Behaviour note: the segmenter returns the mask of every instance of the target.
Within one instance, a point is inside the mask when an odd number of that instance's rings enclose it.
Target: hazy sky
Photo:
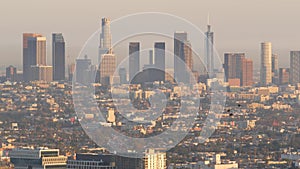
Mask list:
[[[87,0],[83,1],[71,0],[1,0],[0,9],[0,59],[1,57],[0,67],[6,66],[10,64],[17,65],[21,70],[22,56],[22,32],[35,32],[43,34],[47,37],[48,63],[51,63],[51,32],[63,32],[67,45],[67,54],[73,58],[77,57],[82,46],[91,34],[99,28],[101,17],[108,17],[113,20],[126,15],[141,12],[163,12],[168,13],[182,17],[197,25],[202,30],[206,31],[207,16],[209,12],[210,20],[215,36],[216,47],[221,57],[224,52],[245,52],[247,57],[252,58],[257,65],[259,63],[260,47],[260,43],[264,41],[269,41],[273,43],[273,52],[279,54],[280,66],[285,67],[289,65],[289,50],[300,50],[300,24],[299,20],[300,14],[300,0],[184,0],[110,0],[106,1],[102,0]]]

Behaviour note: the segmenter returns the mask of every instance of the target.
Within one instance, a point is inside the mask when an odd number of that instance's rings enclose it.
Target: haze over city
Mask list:
[[[98,0],[81,1],[67,0],[25,0],[17,3],[11,0],[0,5],[0,46],[0,169],[264,169],[300,169],[300,25],[298,18],[299,0],[193,0],[189,1],[169,0],[112,0],[108,1]]]
[[[216,0],[194,1],[188,2],[176,0],[172,1],[161,1],[157,0],[147,1],[132,0],[128,1],[104,1],[92,0],[87,2],[83,1],[73,1],[69,0],[61,1],[57,0],[50,1],[28,0],[24,1],[2,1],[0,8],[0,18],[1,26],[0,55],[1,61],[0,65],[3,71],[5,66],[12,64],[18,66],[21,71],[22,55],[22,33],[27,32],[36,32],[47,36],[47,44],[51,44],[51,32],[63,32],[66,40],[66,54],[74,61],[83,45],[92,33],[99,29],[99,22],[102,17],[108,17],[112,20],[116,19],[120,17],[140,12],[163,12],[179,16],[186,19],[196,25],[204,32],[206,31],[207,20],[208,14],[210,17],[210,23],[215,34],[215,45],[222,59],[223,52],[245,52],[246,56],[254,60],[255,69],[259,69],[260,43],[264,41],[270,41],[273,45],[273,52],[279,55],[279,65],[282,67],[288,67],[289,61],[289,51],[298,49],[300,45],[300,36],[297,32],[300,30],[300,25],[297,21],[297,13],[300,2],[297,0],[264,0],[242,1],[234,0],[220,1]],[[51,45],[47,45],[47,55],[51,56]],[[47,62],[51,64],[50,56]]]

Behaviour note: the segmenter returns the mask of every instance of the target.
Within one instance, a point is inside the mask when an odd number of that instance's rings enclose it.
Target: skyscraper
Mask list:
[[[114,54],[103,54],[101,59],[100,70],[100,83],[105,85],[109,85],[113,83],[113,77],[116,67],[116,59]]]
[[[155,63],[154,59],[153,50],[149,50],[149,64],[152,65]]]
[[[279,79],[278,80],[279,76],[278,71],[279,71],[278,64],[278,55],[276,54],[272,54],[272,83],[277,84]]]
[[[187,70],[188,68],[190,72],[191,71],[193,70],[193,64],[192,51],[192,47],[190,41],[186,41],[184,44],[184,58]]]
[[[30,58],[31,56],[33,60],[32,65],[46,65],[46,37],[29,37],[28,40],[28,52]]]
[[[139,72],[140,68],[140,43],[138,42],[130,42],[129,45],[129,84],[131,81],[138,72]]]
[[[290,69],[288,68],[280,68],[279,71],[279,84],[283,85],[285,84],[289,84],[290,78]]]
[[[100,63],[101,56],[104,54],[112,54],[112,38],[110,28],[110,19],[106,18],[102,18],[101,27],[100,41],[99,50],[99,61]]]
[[[100,79],[100,83],[103,84],[107,85],[111,84],[113,80],[113,76],[116,68],[116,58],[112,50],[112,40],[110,28],[110,20],[107,18],[102,18],[101,29],[100,39],[99,54],[99,62],[98,60],[99,65]]]
[[[52,66],[38,65],[34,65],[36,66],[31,66],[31,77],[32,75],[31,79],[30,77],[31,81],[39,81],[48,82],[48,83],[53,81],[53,74],[52,76],[53,71],[53,67]]]
[[[39,64],[41,65],[46,64],[46,38],[41,35],[42,34],[28,33],[24,33],[23,36],[23,77],[24,81],[30,81],[30,76],[31,78],[30,72],[31,66],[33,66]]]
[[[295,84],[300,82],[300,51],[291,51],[290,54],[290,83]]]
[[[75,76],[76,82],[83,84],[87,84],[89,83],[91,79],[90,80],[91,66],[91,59],[88,59],[88,58],[86,55],[85,58],[81,59],[76,59],[76,69]]]
[[[237,80],[238,79],[239,79],[239,83],[238,84],[242,86],[251,86],[253,83],[253,61],[245,58],[245,54],[243,53],[225,53],[224,56],[224,61],[225,81],[228,82],[232,82]]]
[[[192,59],[192,52],[191,43],[188,41],[187,34],[186,32],[175,32],[174,37],[174,76],[176,81],[179,82],[190,82],[190,75],[189,75],[192,71],[193,60]]]
[[[193,70],[193,59],[192,55],[193,57],[192,47],[190,41],[186,41],[184,44],[184,53],[185,59],[184,57],[185,61],[185,69],[182,71],[185,71],[185,79],[186,77],[185,81],[189,83],[191,83],[193,81],[194,75],[193,73],[195,73]]]
[[[242,74],[241,85],[244,86],[252,86],[253,84],[253,61],[250,59],[244,58],[242,61]]]
[[[206,64],[207,71],[209,74],[213,73],[214,69],[214,51],[213,47],[214,43],[214,32],[211,31],[211,25],[208,24],[208,29],[206,33],[204,34],[206,35],[205,42],[205,48]]]
[[[262,86],[265,86],[272,83],[272,46],[270,42],[265,42],[261,43],[261,60],[260,77],[260,81]]]
[[[57,81],[64,80],[65,80],[65,43],[63,35],[60,33],[53,33],[52,36],[52,53],[53,71],[53,80]]]
[[[157,42],[154,44],[155,56],[155,68],[161,70],[159,71],[165,72],[165,42]],[[165,81],[165,74],[163,74],[159,75],[159,76],[155,78],[158,81]],[[154,74],[153,76],[155,76]]]
[[[232,79],[240,79],[240,85],[241,83],[243,66],[242,63],[243,59],[245,59],[245,54],[243,53],[225,53],[224,56],[224,65],[225,77],[225,81],[228,82]]]
[[[10,66],[6,68],[6,80],[14,81],[15,79],[16,74],[17,76],[17,71],[16,67],[15,67],[11,65]]]
[[[119,69],[120,83],[122,84],[126,84],[127,82],[127,72],[125,68],[121,68]]]

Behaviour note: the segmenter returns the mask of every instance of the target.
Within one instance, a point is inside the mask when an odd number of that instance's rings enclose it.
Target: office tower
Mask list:
[[[75,69],[75,63],[71,63],[73,64],[69,64],[68,67],[68,77],[69,81],[72,81],[74,75]]]
[[[46,65],[46,37],[30,37],[26,40],[28,40],[28,54],[30,58],[31,56],[32,62],[31,66],[34,65]]]
[[[295,84],[300,82],[300,51],[291,51],[290,54],[290,82],[291,84]]]
[[[288,68],[280,68],[279,71],[279,84],[283,85],[285,84],[289,84],[290,80],[290,69]]]
[[[185,69],[184,60],[185,60],[184,51],[184,44],[187,40],[187,33],[185,32],[179,32],[179,31],[174,33],[174,77],[177,82],[183,82],[184,80],[184,73],[181,71]]]
[[[90,153],[86,153],[84,154],[76,154],[76,159],[67,161],[67,167],[65,168],[72,169],[86,169],[90,168],[97,169],[116,169],[116,156],[112,154],[100,154]]]
[[[214,32],[211,31],[211,26],[212,25],[208,24],[208,29],[206,33],[205,34],[205,49],[206,63],[206,67],[207,71],[209,74],[213,73],[214,69],[214,50],[213,46],[214,44]]]
[[[244,53],[225,53],[224,56],[224,65],[225,77],[225,81],[230,83],[231,85],[238,86],[251,86],[253,83],[253,61],[249,59],[246,59]]]
[[[53,73],[53,79],[54,81],[58,81],[65,80],[65,43],[63,35],[60,33],[53,33],[52,36],[52,55]]]
[[[125,68],[121,68],[119,69],[120,83],[122,84],[126,84],[127,82],[127,72]]]
[[[46,62],[46,38],[41,35],[42,34],[28,33],[24,33],[23,36],[23,80],[26,81],[30,81],[30,76],[31,78],[30,72],[31,66],[34,65],[41,64],[41,58],[45,57],[44,58],[44,62]],[[38,40],[37,38],[39,38],[39,42]]]
[[[242,72],[241,85],[244,86],[252,86],[253,84],[253,61],[250,59],[244,58],[242,61]]]
[[[102,18],[101,29],[100,39],[99,54],[99,61],[98,59],[99,67],[99,73],[100,73],[99,77],[100,83],[104,85],[108,85],[112,83],[113,81],[113,77],[116,67],[116,58],[112,51],[112,40],[110,28],[110,20],[107,18]]]
[[[12,163],[14,164],[15,169],[36,169],[41,168],[46,169],[61,168],[66,168],[67,158],[66,156],[63,156],[59,154],[59,150],[57,149],[49,149],[41,148],[39,149],[13,149],[9,154],[11,162]]]
[[[165,42],[156,42],[154,45],[155,60],[154,64],[156,69],[161,70],[159,71],[165,72]],[[155,77],[156,81],[165,81],[165,73],[161,73],[163,74],[153,74],[153,76],[157,76]]]
[[[183,50],[184,52],[184,59],[185,63],[186,77],[189,78],[193,78],[191,77],[190,76],[193,71],[193,57],[192,44],[188,41],[187,40],[184,44]]]
[[[187,33],[185,32],[175,32],[174,37],[174,76],[176,81],[179,82],[190,82],[191,78],[191,73],[193,70],[192,65],[193,67],[192,52],[191,44],[187,39]]]
[[[99,64],[100,62],[101,56],[104,54],[112,54],[112,38],[110,28],[110,19],[106,18],[102,18],[101,29],[100,39],[99,54]]]
[[[154,65],[155,61],[154,62],[154,57],[153,50],[149,50],[149,63],[150,65]]]
[[[15,81],[15,78],[17,74],[17,70],[16,67],[15,67],[11,65],[10,66],[6,68],[6,80],[13,81]]]
[[[225,53],[224,56],[224,65],[225,77],[225,81],[228,82],[231,80],[229,79],[240,79],[241,81],[242,77],[243,73],[242,74],[243,67],[242,62],[244,58],[245,60],[245,54],[243,53]]]
[[[279,77],[278,70],[279,72],[278,63],[278,55],[276,54],[272,54],[272,82],[273,84],[277,84],[278,82],[278,77],[279,79],[278,75]]]
[[[140,69],[140,43],[138,42],[130,42],[129,45],[129,83],[131,83],[131,81],[139,71]]]
[[[114,54],[103,54],[101,57],[101,62],[99,67],[100,69],[100,83],[104,85],[109,85],[113,83],[113,77],[116,67],[116,59]]]
[[[91,59],[90,59],[86,56],[82,59],[76,59],[76,63],[75,78],[75,82],[83,84],[87,84],[91,82],[90,76],[91,70]]]
[[[30,77],[31,81],[41,81],[46,82],[48,83],[53,81],[53,74],[52,76],[53,71],[53,67],[51,66],[35,65],[36,66],[31,66],[31,77],[32,75],[31,79]]]
[[[261,43],[261,60],[260,77],[260,82],[262,86],[264,86],[268,85],[272,83],[272,46],[270,42],[263,42],[265,43]]]

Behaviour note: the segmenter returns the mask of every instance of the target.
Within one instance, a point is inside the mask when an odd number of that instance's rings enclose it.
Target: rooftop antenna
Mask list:
[[[210,25],[210,14],[208,12],[207,20],[207,24]]]
[[[208,13],[207,21],[208,31],[209,33],[211,29],[210,20],[210,14]]]

